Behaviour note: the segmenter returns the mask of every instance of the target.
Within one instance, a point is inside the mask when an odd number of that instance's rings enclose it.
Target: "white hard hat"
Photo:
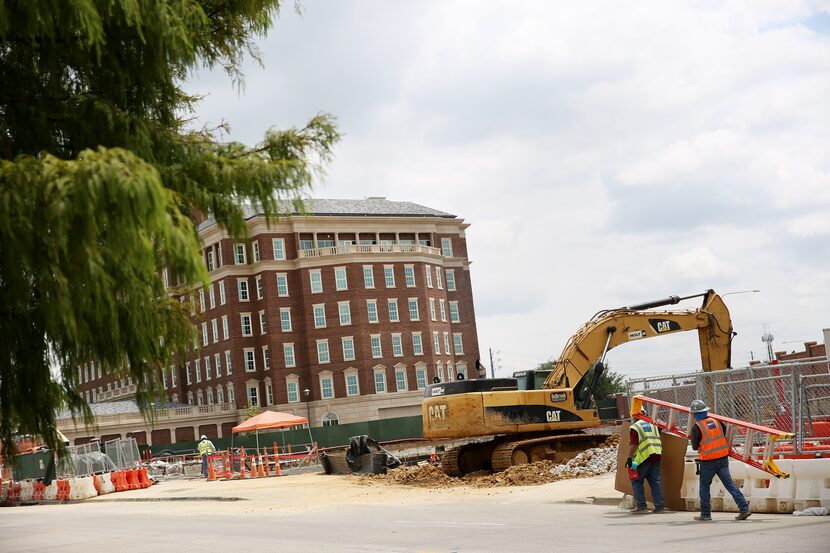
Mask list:
[[[207,436],[206,435],[202,435],[200,439],[205,440],[203,439],[207,439]]]

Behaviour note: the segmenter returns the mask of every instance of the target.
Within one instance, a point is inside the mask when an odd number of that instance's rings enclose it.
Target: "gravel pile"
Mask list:
[[[496,473],[481,471],[458,477],[451,477],[442,472],[439,467],[430,465],[425,466],[403,467],[391,470],[385,475],[354,475],[362,485],[399,485],[429,488],[440,488],[460,486],[466,486],[478,488],[538,485],[565,479],[580,478],[604,474],[616,470],[616,463],[618,436],[612,436],[599,447],[582,452],[568,462],[560,464],[547,460],[510,467],[504,471]]]

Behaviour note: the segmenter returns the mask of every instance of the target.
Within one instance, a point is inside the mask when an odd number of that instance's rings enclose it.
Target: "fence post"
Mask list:
[[[796,444],[794,447],[794,451],[798,454],[800,454],[800,448],[798,444],[798,439],[796,434],[797,430],[796,426],[797,424],[797,419],[795,407],[795,395],[798,388],[798,374],[794,367],[790,372],[791,376],[790,381],[791,390],[790,397],[791,407],[790,405],[791,417],[791,430],[796,439]]]

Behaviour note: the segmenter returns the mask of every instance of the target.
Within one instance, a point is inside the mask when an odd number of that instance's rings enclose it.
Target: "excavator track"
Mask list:
[[[490,461],[493,449],[497,443],[493,441],[488,442],[472,443],[456,447],[444,453],[441,458],[441,467],[443,472],[450,476],[462,476],[469,473],[491,468]]]
[[[580,452],[597,446],[605,441],[611,435],[605,434],[594,434],[579,433],[573,434],[557,435],[498,443],[491,456],[491,465],[494,472],[502,471],[512,466],[530,463],[542,459],[548,459],[560,461],[566,461],[574,457]]]

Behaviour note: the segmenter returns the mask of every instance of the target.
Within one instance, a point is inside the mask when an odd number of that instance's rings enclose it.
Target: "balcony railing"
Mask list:
[[[370,245],[352,244],[312,249],[298,250],[298,258],[313,258],[326,256],[352,254],[375,254],[398,253],[421,253],[433,255],[441,255],[441,249],[436,247],[426,246],[419,244],[374,244]]]
[[[156,409],[153,415],[155,424],[187,418],[214,414],[231,414],[236,412],[236,408],[235,404],[229,403],[186,406],[167,409]],[[113,426],[121,424],[133,424],[144,420],[142,414],[137,411],[107,415],[99,415],[95,417],[95,422],[100,426]],[[58,422],[70,421],[72,419],[66,419]]]

